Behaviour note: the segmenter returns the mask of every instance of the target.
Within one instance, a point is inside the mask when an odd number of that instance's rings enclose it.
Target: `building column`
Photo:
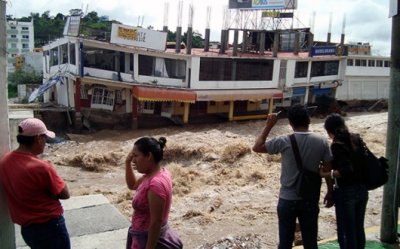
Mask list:
[[[75,129],[80,130],[83,128],[83,123],[81,111],[81,98],[80,94],[81,88],[81,78],[77,78],[75,82],[75,87],[74,100],[75,108],[74,127]]]
[[[130,98],[132,98],[132,129],[138,129],[138,115],[139,117],[138,109],[138,105],[140,104],[137,98],[135,98],[131,93]]]
[[[272,113],[273,112],[274,102],[273,98],[270,98],[268,101],[268,114]]]
[[[234,101],[230,101],[229,112],[229,121],[233,121],[234,104]]]
[[[184,113],[183,120],[184,124],[187,124],[189,120],[189,113],[190,107],[190,103],[186,102],[184,104]]]

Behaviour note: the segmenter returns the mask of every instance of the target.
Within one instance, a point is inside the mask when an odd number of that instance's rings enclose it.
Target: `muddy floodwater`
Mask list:
[[[142,136],[167,137],[167,144],[164,163],[173,174],[174,194],[169,224],[178,232],[187,248],[225,248],[276,248],[278,233],[276,209],[279,188],[280,156],[271,156],[252,152],[251,148],[265,121],[253,121],[235,122],[207,125],[190,125],[183,127],[173,127],[149,130],[129,131],[102,131],[89,135],[70,135],[71,141],[59,144],[49,145],[43,157],[53,163],[62,177],[66,180],[72,195],[104,194],[128,219],[132,215],[131,200],[133,192],[126,187],[124,177],[124,163],[125,157],[136,139]],[[378,155],[385,155],[385,150],[387,123],[387,112],[380,113],[350,113],[345,117],[351,131],[361,134],[370,149]],[[366,227],[380,225],[381,214],[382,188],[370,192],[366,218]],[[321,209],[319,223],[319,240],[329,238],[336,235],[334,208],[326,209],[321,202]],[[286,119],[280,119],[269,136],[274,136],[289,133],[291,129]],[[323,126],[324,119],[313,118],[310,130],[327,136]],[[327,188],[323,184],[321,197]]]

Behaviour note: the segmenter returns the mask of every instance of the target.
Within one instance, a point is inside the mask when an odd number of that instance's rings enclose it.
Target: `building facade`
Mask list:
[[[116,43],[71,37],[65,37],[44,46],[43,68],[46,88],[44,95],[44,102],[50,101],[72,109],[75,115],[75,126],[112,127],[120,126],[145,128],[173,124],[180,124],[206,122],[221,120],[243,120],[264,118],[275,109],[288,107],[294,103],[311,104],[321,95],[335,96],[336,88],[343,79],[345,57],[335,55],[310,57],[308,52],[280,52],[275,57],[271,51],[261,52],[245,51],[234,54],[233,48],[228,48],[223,54],[217,49],[193,49],[189,51],[177,51],[173,49],[164,49],[155,49]],[[135,34],[135,40],[141,40],[136,35],[146,31],[140,31],[124,26],[120,33],[127,39]],[[150,37],[143,35],[143,41],[151,41]]]
[[[14,21],[8,21],[6,26],[7,38],[7,59],[8,71],[11,72],[15,70],[15,68],[19,66],[18,64],[23,63],[21,55],[26,54],[24,53],[32,52],[34,48],[34,30],[33,21],[29,22],[22,22],[12,20]]]

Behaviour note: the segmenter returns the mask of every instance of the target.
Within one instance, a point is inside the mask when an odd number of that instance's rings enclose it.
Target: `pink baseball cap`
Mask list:
[[[45,135],[51,138],[55,138],[55,133],[51,131],[47,130],[46,126],[40,119],[34,118],[29,118],[20,122],[19,126],[22,130],[23,131],[19,133],[19,135],[26,136],[35,136],[44,134]]]

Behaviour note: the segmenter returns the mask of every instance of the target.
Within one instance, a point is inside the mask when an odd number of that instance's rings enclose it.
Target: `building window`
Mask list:
[[[50,67],[53,66],[58,65],[58,47],[55,48],[50,50]]]
[[[210,106],[215,106],[217,104],[215,103],[217,102],[213,101],[208,102],[210,103]]]
[[[390,61],[386,61],[385,59],[384,63],[384,67],[390,67]]]
[[[22,30],[27,31],[25,30],[29,30],[29,27],[22,27]]]
[[[383,67],[383,61],[381,60],[377,60],[376,62],[376,66],[379,67]]]
[[[22,35],[22,38],[25,39],[29,39],[29,35]]]
[[[296,62],[295,74],[295,78],[302,78],[307,77],[308,67],[308,62]]]
[[[354,60],[352,59],[348,59],[347,62],[347,66],[353,66],[354,64]]]
[[[324,76],[332,75],[336,75],[338,74],[339,66],[339,61],[314,61],[312,62],[311,73],[311,77]]]
[[[92,108],[96,108],[109,110],[113,110],[115,96],[114,91],[110,90],[106,88],[98,87],[94,87],[93,90],[92,99],[91,104]]]
[[[262,80],[267,81],[272,80],[273,68],[274,63],[273,60],[249,59],[242,59],[220,58],[206,58],[204,57],[200,59],[200,73],[199,77],[200,81],[255,81]]]
[[[17,38],[17,36],[15,35],[11,35],[11,38]]]
[[[26,49],[29,48],[29,44],[23,43],[22,46],[22,48]]]
[[[364,67],[367,65],[367,61],[366,60],[356,59],[355,62],[355,66],[359,66]]]
[[[148,56],[144,55],[139,55],[139,75],[151,76],[168,78],[181,79],[186,79],[186,61],[182,60],[178,60],[165,58]],[[132,72],[133,70],[133,62],[132,64]]]
[[[68,62],[68,44],[64,44],[60,46],[61,52],[61,64],[67,64]]]
[[[88,99],[88,88],[90,88],[86,85],[81,85],[80,88],[80,98],[83,99]]]
[[[120,90],[116,90],[115,93],[115,103],[118,104],[123,104],[122,91]]]
[[[129,54],[129,63],[130,61],[129,66],[129,70],[133,72],[134,68],[134,55],[133,54]]]
[[[361,60],[361,66],[366,67],[367,65],[367,61],[365,60]]]
[[[16,43],[12,43],[10,44],[11,48],[17,48],[17,44]]]
[[[145,101],[144,100],[142,107],[143,105],[142,113],[151,114],[155,113],[154,112],[155,106],[155,102]]]
[[[75,65],[76,63],[75,48],[75,44],[71,43],[73,44],[69,44],[70,50],[70,64],[71,64]]]
[[[375,60],[368,60],[368,67],[375,67]]]
[[[16,30],[16,26],[11,26],[10,29],[12,30]]]

